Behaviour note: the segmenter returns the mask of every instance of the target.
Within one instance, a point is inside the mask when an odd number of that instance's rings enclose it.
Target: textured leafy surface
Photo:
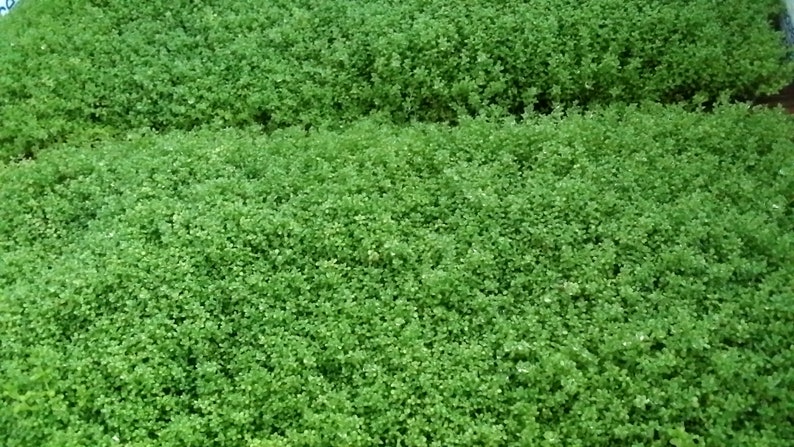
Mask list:
[[[713,101],[721,95],[740,99],[777,91],[794,77],[791,62],[786,63],[782,34],[773,30],[766,17],[782,7],[779,0],[586,0],[397,0],[276,0],[253,2],[218,0],[40,0],[24,3],[0,24],[0,118],[0,158],[28,156],[64,139],[102,137],[141,127],[167,130],[259,124],[270,130],[292,125],[320,126],[378,112],[393,121],[455,122],[460,114],[521,114],[526,111],[549,112],[554,106],[589,105],[618,101]]]
[[[244,130],[136,137],[94,148],[49,151],[32,161],[0,167],[0,428],[6,446],[457,446],[696,446],[791,446],[794,408],[794,231],[794,122],[781,114],[726,107],[708,115],[650,106],[639,111],[614,108],[591,115],[537,117],[520,124],[463,121],[457,129],[425,124],[402,129],[363,122],[341,132],[286,130],[267,136]]]

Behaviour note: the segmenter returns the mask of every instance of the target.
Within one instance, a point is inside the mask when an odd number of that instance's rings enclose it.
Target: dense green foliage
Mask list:
[[[780,37],[765,19],[781,7],[779,0],[476,0],[283,0],[252,2],[177,0],[27,0],[0,23],[0,262],[0,440],[7,447],[146,446],[180,447],[351,446],[791,446],[794,435],[794,120],[779,113],[721,105],[712,113],[692,113],[694,106],[722,98],[741,99],[776,90],[794,76]],[[688,103],[668,108],[647,102]],[[611,103],[644,102],[639,108]]]
[[[614,107],[596,114],[536,117],[519,124],[464,120],[456,129],[428,124],[400,129],[364,121],[342,132],[281,130],[269,136],[244,130],[136,136],[90,150],[65,148],[19,164],[0,167],[0,427],[5,446],[465,446],[790,446],[794,435],[794,141],[794,121],[781,114],[730,106],[705,115],[649,105],[639,111]]]
[[[550,111],[555,105],[587,105],[615,101],[710,101],[722,95],[738,99],[780,89],[794,74],[786,62],[782,36],[770,27],[767,16],[782,7],[780,0],[586,0],[370,0],[273,0],[257,2],[218,0],[39,0],[24,3],[0,24],[0,118],[0,157],[36,154],[39,149],[71,137],[94,138],[144,126],[160,130],[191,129],[201,125],[242,126],[257,122],[270,130],[290,125],[321,125],[379,112],[394,121],[455,121],[460,114],[520,114],[528,110]]]

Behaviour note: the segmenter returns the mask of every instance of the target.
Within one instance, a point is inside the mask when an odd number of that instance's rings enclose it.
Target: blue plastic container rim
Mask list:
[[[12,8],[18,4],[20,0],[0,0],[0,16],[3,16],[9,13]]]

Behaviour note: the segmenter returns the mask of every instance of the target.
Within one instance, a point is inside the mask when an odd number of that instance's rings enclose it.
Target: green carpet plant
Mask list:
[[[673,0],[659,1],[637,0],[399,0],[275,0],[260,2],[217,0],[39,0],[23,3],[0,23],[0,118],[0,158],[30,157],[53,144],[117,136],[131,129],[186,130],[202,127],[244,127],[255,123],[269,131],[290,126],[322,127],[378,113],[393,122],[456,122],[461,115],[521,115],[525,112],[548,112],[557,107],[643,101],[709,103],[722,98],[749,100],[758,94],[774,92],[794,78],[794,63],[786,57],[783,34],[770,26],[770,16],[782,10],[781,0]]]
[[[347,446],[791,447],[794,438],[794,119],[778,110],[752,108],[745,101],[777,90],[794,79],[794,62],[773,25],[782,7],[780,0],[489,0],[281,0],[250,2],[179,0],[27,0],[0,20],[0,441],[3,447],[316,447]]]
[[[592,112],[530,117],[524,122],[464,120],[456,128],[432,123],[403,127],[365,120],[338,131],[279,130],[268,136],[257,129],[139,134],[92,148],[64,147],[0,170],[0,428],[6,446],[558,446],[788,446],[794,437],[794,230],[794,121],[780,113],[723,105],[710,114],[652,105],[637,108],[614,106]]]

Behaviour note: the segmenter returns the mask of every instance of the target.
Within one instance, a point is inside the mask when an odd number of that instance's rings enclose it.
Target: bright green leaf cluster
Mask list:
[[[794,433],[791,417],[794,398],[794,141],[794,122],[782,114],[730,106],[706,114],[648,105],[640,109],[612,107],[594,113],[530,118],[521,124],[464,120],[455,128],[429,124],[400,128],[363,121],[341,132],[284,129],[267,136],[248,130],[181,132],[43,153],[37,160],[0,167],[0,432],[5,446],[473,446],[789,446]],[[208,9],[195,14],[210,21]]]
[[[643,0],[371,0],[274,0],[254,2],[219,0],[78,0],[41,0],[21,5],[16,13],[0,21],[0,158],[34,155],[41,149],[66,140],[99,138],[142,127],[166,130],[258,124],[269,130],[295,125],[316,127],[378,113],[393,121],[456,122],[461,115],[521,115],[527,111],[547,112],[558,106],[646,101],[707,103],[723,96],[742,99],[779,89],[794,77],[780,33],[772,29],[766,17],[782,8],[780,0],[668,0],[663,2]]]

